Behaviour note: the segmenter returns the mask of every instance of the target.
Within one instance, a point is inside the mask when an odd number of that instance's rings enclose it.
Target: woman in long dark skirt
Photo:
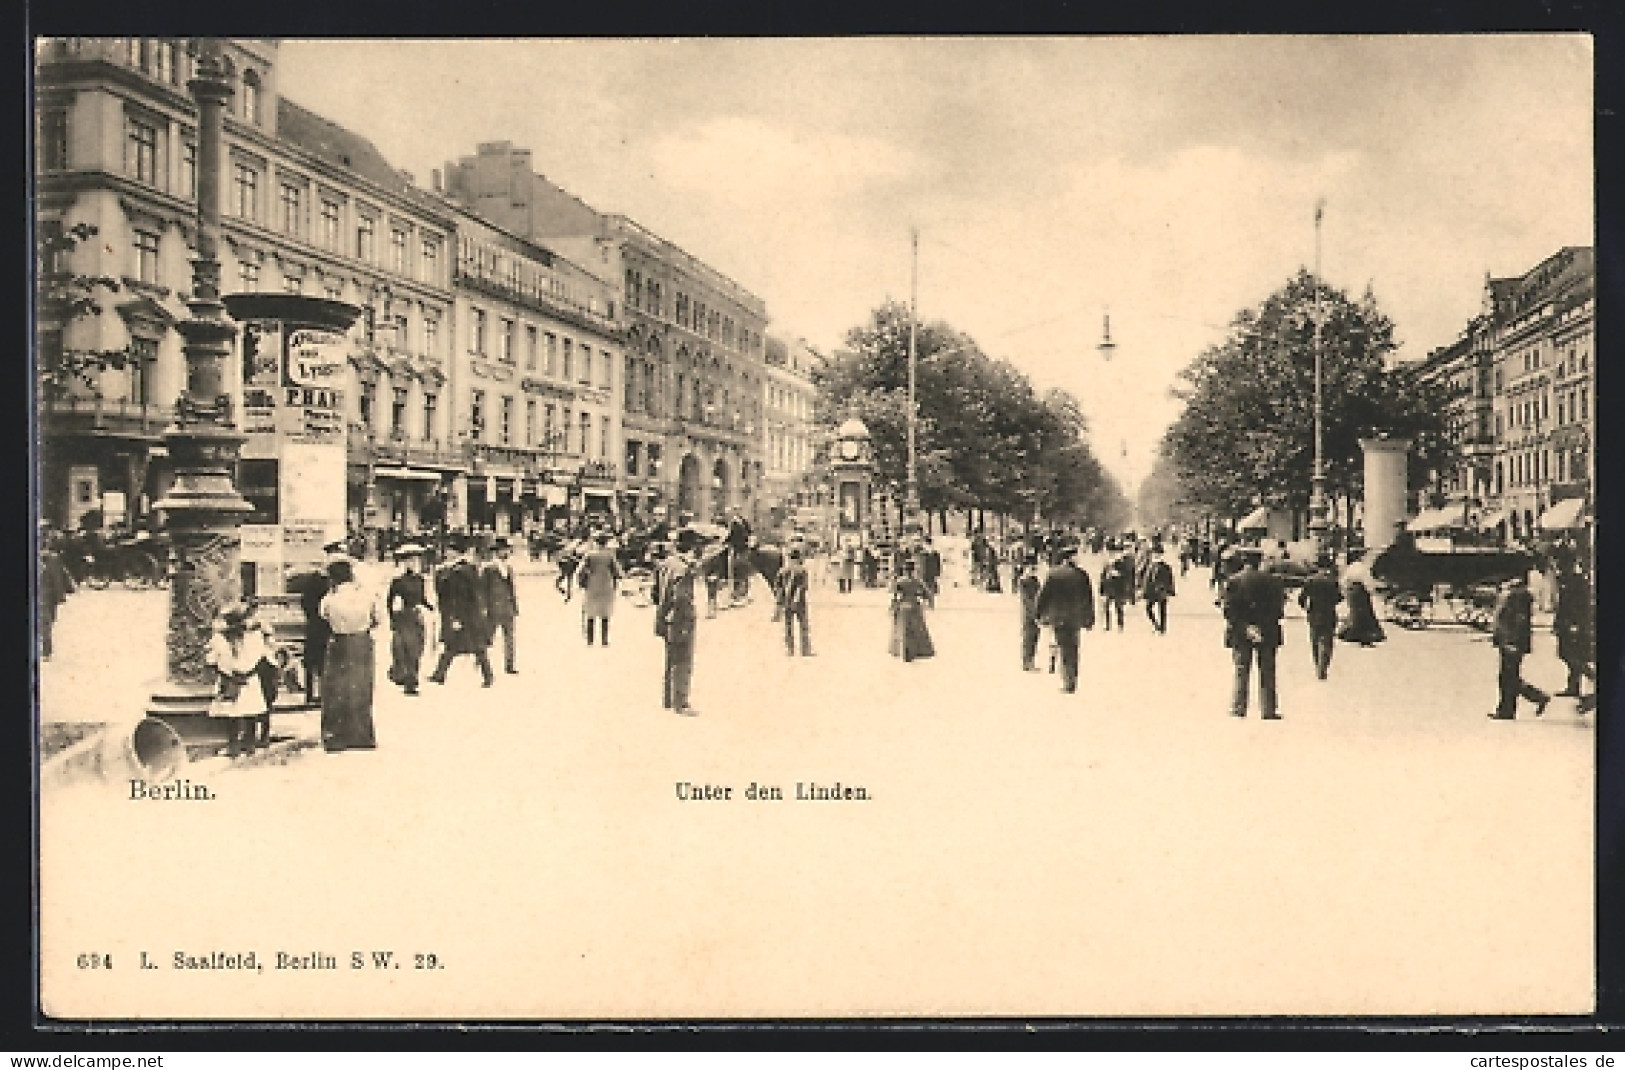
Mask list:
[[[1369,647],[1385,640],[1386,636],[1375,614],[1371,594],[1363,582],[1355,580],[1348,584],[1347,591],[1348,619],[1338,634],[1339,639]]]
[[[904,557],[900,563],[901,573],[892,584],[891,614],[893,623],[889,651],[892,656],[901,657],[905,662],[934,656],[934,649],[924,616],[924,604],[929,595],[924,583],[916,577],[916,567],[912,558]]]
[[[371,749],[376,746],[372,718],[375,651],[371,631],[379,623],[373,599],[355,580],[353,567],[347,560],[329,564],[328,574],[332,587],[321,603],[321,614],[331,630],[322,685],[322,736],[324,749],[331,752],[353,749]]]

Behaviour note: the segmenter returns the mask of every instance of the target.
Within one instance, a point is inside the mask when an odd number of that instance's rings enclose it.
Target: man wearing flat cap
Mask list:
[[[418,695],[419,673],[425,642],[424,611],[435,608],[428,601],[421,563],[426,548],[416,544],[408,543],[396,547],[392,553],[401,570],[390,584],[386,599],[392,634],[392,664],[387,678],[403,688],[406,695]]]

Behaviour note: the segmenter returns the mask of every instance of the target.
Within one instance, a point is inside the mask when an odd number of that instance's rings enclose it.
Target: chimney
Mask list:
[[[440,168],[436,168],[431,170],[431,179],[432,189],[437,193],[443,193],[442,174]]]

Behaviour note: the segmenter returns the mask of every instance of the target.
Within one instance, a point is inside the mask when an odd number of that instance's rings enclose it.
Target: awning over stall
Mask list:
[[[1267,530],[1268,526],[1269,514],[1267,508],[1259,507],[1237,523],[1237,530]]]
[[[1542,529],[1551,530],[1571,529],[1583,526],[1584,498],[1572,498],[1558,502],[1545,511],[1539,519],[1539,525]]]

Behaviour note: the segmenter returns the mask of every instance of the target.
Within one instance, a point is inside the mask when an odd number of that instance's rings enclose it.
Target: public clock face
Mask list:
[[[858,459],[860,451],[860,446],[858,442],[850,440],[840,443],[840,452],[843,458],[850,461]]]

